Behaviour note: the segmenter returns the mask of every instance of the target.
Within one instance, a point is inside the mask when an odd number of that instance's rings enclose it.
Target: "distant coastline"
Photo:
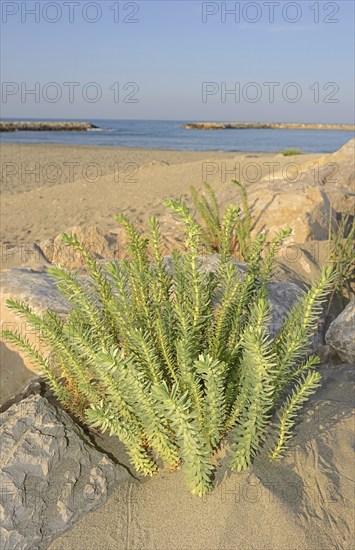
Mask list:
[[[74,146],[107,147],[119,147],[145,149],[192,151],[216,151],[256,153],[254,152],[277,153],[286,149],[299,149],[304,153],[334,152],[344,145],[352,135],[350,131],[339,131],[300,129],[250,129],[211,131],[196,131],[182,128],[181,125],[202,124],[209,124],[209,121],[179,120],[165,121],[153,120],[93,119],[89,117],[85,119],[22,119],[18,118],[1,119],[0,128],[0,144],[46,144],[50,143]],[[224,124],[224,122],[215,122],[211,124]],[[348,130],[349,126],[344,125]]]
[[[0,121],[0,132],[30,131],[85,131],[97,128],[97,126],[87,122],[80,122],[82,121],[74,122],[50,121],[20,121],[10,122]]]
[[[355,131],[355,125],[345,124],[323,124],[301,123],[268,123],[246,122],[198,122],[196,123],[188,123],[181,126],[182,128],[187,129],[208,130],[231,129],[288,129],[297,130],[295,129],[304,130],[330,130]]]

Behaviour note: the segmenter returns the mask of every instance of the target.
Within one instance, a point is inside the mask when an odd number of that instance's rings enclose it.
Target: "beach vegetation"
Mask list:
[[[354,294],[355,286],[355,217],[347,214],[340,214],[335,224],[329,223],[329,238],[330,245],[329,262],[333,265],[337,275],[331,294],[329,301],[329,306],[332,302],[336,297],[340,308],[344,309],[347,301],[349,301]]]
[[[169,469],[183,468],[190,491],[200,497],[213,487],[213,455],[226,435],[230,438],[229,468],[241,472],[250,467],[256,454],[264,447],[271,459],[280,459],[287,449],[294,424],[301,407],[320,384],[319,358],[308,354],[310,340],[316,329],[323,305],[333,285],[335,274],[330,267],[323,269],[320,277],[289,312],[280,330],[274,336],[271,330],[272,314],[267,285],[272,279],[275,253],[290,233],[289,229],[281,230],[266,248],[264,233],[249,244],[246,270],[240,269],[233,256],[234,242],[231,238],[231,227],[235,236],[238,208],[228,208],[220,222],[219,255],[214,257],[213,269],[206,269],[202,252],[205,235],[194,215],[183,200],[168,199],[166,203],[181,220],[184,228],[184,250],[174,251],[168,261],[164,254],[161,229],[157,219],[151,217],[149,236],[140,233],[132,222],[122,214],[116,217],[127,233],[130,257],[122,261],[100,262],[92,256],[85,244],[79,242],[75,234],[63,236],[63,242],[81,252],[89,274],[86,278],[63,266],[52,266],[49,271],[56,281],[58,288],[71,304],[72,310],[65,319],[51,309],[40,315],[23,303],[10,298],[7,305],[34,327],[43,346],[37,347],[17,331],[5,330],[2,335],[24,352],[40,367],[42,374],[63,406],[95,430],[118,437],[123,444],[136,471],[147,476],[153,475],[161,462]]]
[[[296,148],[287,148],[289,149],[285,149],[280,153],[284,156],[293,156],[302,154],[302,152],[300,149]]]
[[[237,254],[243,259],[247,260],[249,247],[251,242],[252,219],[246,189],[239,181],[232,180],[232,184],[236,186],[240,194],[240,205],[229,205],[226,209],[223,215],[215,192],[209,183],[205,182],[204,187],[205,193],[199,191],[191,185],[190,189],[193,205],[196,210],[202,242],[208,251],[220,253],[224,248],[228,247],[230,252]]]

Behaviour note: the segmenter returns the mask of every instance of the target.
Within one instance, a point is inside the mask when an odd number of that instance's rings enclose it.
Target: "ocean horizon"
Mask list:
[[[296,148],[305,153],[329,153],[337,150],[355,135],[350,131],[326,130],[253,129],[235,129],[205,130],[183,129],[181,125],[199,121],[183,120],[140,120],[118,119],[59,119],[3,118],[4,121],[24,120],[33,121],[44,121],[48,120],[59,121],[87,121],[99,127],[85,132],[69,131],[19,131],[11,133],[0,133],[0,142],[5,143],[28,144],[57,144],[77,146],[96,146],[192,151],[260,152],[272,152],[277,153],[289,148]]]

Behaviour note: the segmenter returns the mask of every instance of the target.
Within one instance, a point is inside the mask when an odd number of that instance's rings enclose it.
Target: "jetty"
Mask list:
[[[4,121],[0,121],[0,132],[30,131],[85,131],[97,128],[95,125],[88,122],[77,121],[77,122],[48,121],[14,121],[10,122]]]
[[[347,124],[326,124],[304,123],[276,123],[266,122],[268,123],[256,122],[198,122],[192,123],[183,124],[181,127],[185,129],[208,130],[233,129],[281,129],[304,130],[328,130],[355,131],[355,125]]]

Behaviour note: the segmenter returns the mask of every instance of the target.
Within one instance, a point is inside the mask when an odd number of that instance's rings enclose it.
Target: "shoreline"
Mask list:
[[[30,147],[42,147],[46,148],[49,147],[77,149],[87,149],[91,150],[96,149],[120,150],[124,151],[128,150],[133,151],[164,153],[197,154],[202,154],[206,155],[213,154],[219,155],[224,154],[229,154],[233,155],[237,154],[244,155],[265,155],[265,156],[278,154],[279,151],[272,152],[268,151],[252,151],[230,150],[217,149],[205,150],[177,149],[146,147],[127,146],[119,145],[97,145],[69,144],[53,142],[49,142],[45,143],[41,142],[34,142],[30,143],[26,142],[13,142],[3,141],[0,136],[0,143],[1,147],[23,147],[21,146]],[[314,154],[323,154],[322,152]]]
[[[282,153],[283,149],[272,151],[252,150],[198,149],[177,149],[169,148],[141,147],[133,146],[97,144],[93,145],[79,144],[72,144],[57,142],[43,142],[39,141],[30,143],[26,141],[22,142],[8,141],[2,139],[0,133],[0,147],[40,147],[47,148],[49,147],[93,150],[95,149],[102,150],[106,149],[112,152],[114,150],[125,152],[129,151],[150,152],[172,154],[183,154],[217,155],[231,155],[235,156],[239,155],[244,156],[274,156]],[[297,156],[312,155],[323,155],[336,153],[337,149],[333,151],[322,151],[309,152],[300,150]]]

